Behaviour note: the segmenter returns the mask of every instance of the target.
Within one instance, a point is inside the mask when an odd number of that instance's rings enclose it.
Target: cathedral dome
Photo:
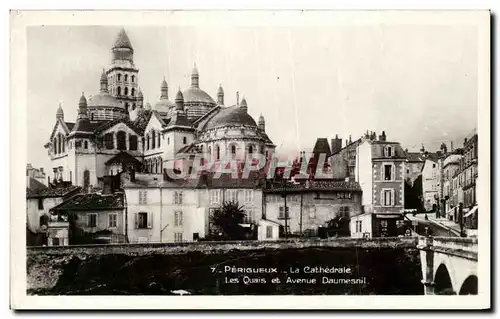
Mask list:
[[[215,105],[216,104],[212,97],[207,93],[201,89],[196,87],[190,87],[183,92],[184,102],[187,103],[204,103],[211,104]]]
[[[154,110],[162,114],[165,114],[170,113],[173,108],[175,108],[175,103],[167,99],[161,99],[155,104],[154,109]]]
[[[220,127],[233,126],[246,126],[257,127],[255,120],[246,112],[237,106],[231,106],[233,107],[221,108],[219,113],[209,120],[204,129],[211,129]]]
[[[112,96],[108,93],[104,93],[102,92],[100,93],[95,95],[89,98],[87,102],[88,107],[101,108],[111,107],[114,108],[124,108],[124,105],[119,102],[116,98]]]

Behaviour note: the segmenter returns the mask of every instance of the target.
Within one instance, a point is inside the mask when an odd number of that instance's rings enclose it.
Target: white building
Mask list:
[[[438,203],[438,195],[440,182],[441,178],[440,175],[440,171],[438,163],[438,159],[431,156],[428,156],[425,161],[424,165],[422,169],[422,191],[424,207],[425,211],[430,211],[437,208]]]

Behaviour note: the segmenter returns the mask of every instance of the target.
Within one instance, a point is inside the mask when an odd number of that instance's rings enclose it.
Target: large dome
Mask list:
[[[209,120],[204,129],[211,129],[219,127],[234,126],[247,126],[258,127],[255,121],[248,113],[237,106],[231,106],[233,107],[221,108],[220,111],[214,117]]]
[[[209,94],[199,88],[195,87],[190,87],[183,92],[184,102],[185,103],[207,103],[215,105],[216,104],[215,102]]]
[[[160,113],[166,114],[172,111],[170,110],[175,107],[175,103],[167,99],[163,98],[162,98],[155,104],[154,109],[156,111]]]
[[[95,95],[89,98],[87,102],[87,106],[89,107],[104,108],[108,107],[119,108],[125,108],[123,104],[122,104],[115,98],[108,93],[104,93],[100,93]]]

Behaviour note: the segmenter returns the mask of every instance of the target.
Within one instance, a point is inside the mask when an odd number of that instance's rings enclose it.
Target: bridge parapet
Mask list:
[[[434,251],[456,256],[477,261],[478,247],[478,242],[477,238],[448,237],[420,237],[417,248],[425,250],[429,249]]]

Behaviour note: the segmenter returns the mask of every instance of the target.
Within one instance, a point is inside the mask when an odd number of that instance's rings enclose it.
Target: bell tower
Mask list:
[[[124,29],[122,28],[119,33],[113,46],[111,51],[112,55],[112,59],[110,67],[106,73],[108,80],[108,87],[109,93],[120,101],[128,111],[135,109],[139,102],[138,77],[139,70],[134,66],[133,55],[134,51],[131,43]]]

